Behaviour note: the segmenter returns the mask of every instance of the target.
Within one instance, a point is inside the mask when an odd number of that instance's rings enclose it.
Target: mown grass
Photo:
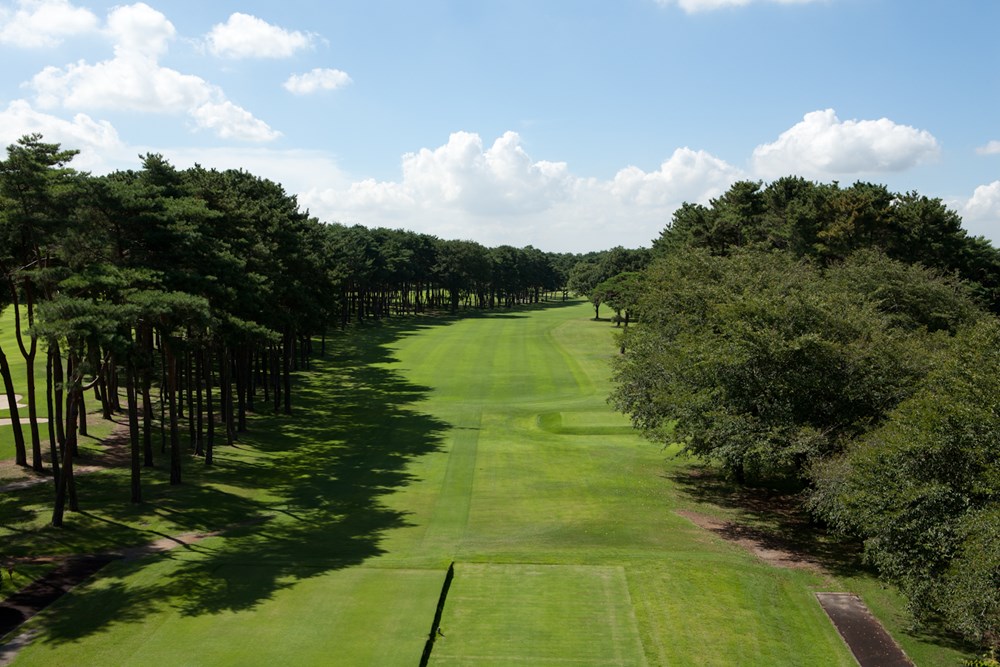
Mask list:
[[[48,495],[38,487],[0,496],[0,540],[13,554],[78,553],[107,550],[184,532],[224,530],[222,534],[153,558],[114,563],[31,624],[40,636],[19,655],[15,665],[89,664],[418,664],[449,562],[457,565],[430,664],[851,665],[853,660],[814,599],[815,590],[859,590],[883,619],[899,614],[899,600],[875,596],[868,579],[848,568],[831,574],[775,568],[674,513],[685,508],[745,520],[746,513],[724,502],[726,495],[684,484],[693,463],[639,439],[607,405],[611,326],[590,321],[590,305],[576,303],[466,318],[424,317],[359,327],[335,338],[327,358],[301,377],[293,416],[258,415],[236,448],[219,448],[216,467],[206,468],[192,456],[186,463],[185,484],[170,488],[160,467],[145,471],[145,504],[129,507],[126,470],[95,474],[79,479],[84,513],[70,515],[67,529],[44,528]],[[919,665],[955,664],[956,651],[929,638],[896,634]]]
[[[19,416],[26,445],[29,465],[32,457],[28,413],[26,406],[26,363],[16,342],[14,309],[9,307],[0,311],[0,346],[6,355],[11,372],[15,393],[22,396],[19,402]],[[50,461],[48,434],[48,424],[42,420],[47,419],[45,394],[46,380],[46,353],[44,347],[39,343],[34,362],[34,371],[41,442],[45,469],[49,469]],[[100,442],[110,434],[114,425],[100,418],[99,405],[91,394],[85,398],[88,412],[88,435],[78,439],[85,458],[94,456],[101,451]],[[15,453],[13,425],[0,425],[0,462],[13,461]],[[0,485],[36,476],[33,472],[11,465],[0,465]],[[0,409],[0,418],[11,418],[10,410]],[[6,396],[6,386],[0,377],[0,396]],[[22,327],[27,323],[22,320]]]

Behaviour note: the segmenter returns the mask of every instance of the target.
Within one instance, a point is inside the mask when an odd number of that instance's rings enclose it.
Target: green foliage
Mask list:
[[[646,248],[628,249],[621,246],[616,246],[610,250],[592,254],[582,259],[573,266],[568,275],[568,288],[578,294],[589,297],[594,288],[601,283],[621,273],[642,271],[649,264],[652,258],[652,252]]]
[[[216,467],[191,469],[184,485],[170,487],[162,465],[146,471],[147,501],[139,508],[121,501],[124,471],[116,469],[79,478],[84,514],[65,532],[43,527],[33,514],[46,503],[43,486],[0,495],[4,517],[18,521],[0,540],[18,553],[103,552],[183,533],[223,533],[167,555],[114,564],[33,620],[39,635],[16,658],[21,665],[159,664],[177,660],[179,650],[200,664],[418,664],[449,561],[459,561],[431,662],[539,665],[602,660],[604,664],[852,665],[852,658],[810,593],[823,579],[810,572],[773,568],[705,533],[672,511],[693,503],[673,480],[687,477],[687,463],[643,444],[603,401],[608,388],[609,328],[587,321],[589,306],[576,300],[570,305],[464,318],[420,316],[349,328],[328,340],[331,355],[302,376],[296,413],[288,417],[259,414],[237,447],[219,448]],[[543,429],[539,416],[559,414],[562,429]]]
[[[812,501],[815,509],[836,527],[864,538],[867,558],[887,577],[902,586],[919,618],[940,617],[948,627],[970,639],[1000,648],[1000,419],[995,408],[1000,402],[1000,324],[990,319],[961,331],[951,344],[939,352],[934,369],[926,376],[917,392],[898,406],[883,425],[853,443],[842,457],[816,466],[817,491]]]
[[[694,250],[664,257],[649,270],[639,307],[645,324],[631,335],[628,354],[617,360],[612,402],[655,440],[667,443],[678,437],[691,452],[717,460],[738,479],[794,478],[807,472],[811,462],[840,451],[847,441],[880,423],[891,409],[910,394],[928,368],[930,351],[936,344],[919,314],[919,306],[932,297],[940,303],[929,323],[948,330],[972,319],[977,311],[959,287],[926,271],[902,265],[877,254],[862,254],[830,272],[783,252],[735,251],[726,257]],[[676,431],[662,430],[677,420]]]
[[[784,177],[764,186],[759,182],[738,182],[707,206],[686,203],[679,208],[652,247],[659,256],[695,246],[723,256],[736,249],[750,247],[788,251],[797,257],[809,257],[826,266],[840,262],[859,249],[878,249],[891,258],[910,264],[920,264],[946,274],[954,274],[969,283],[978,297],[996,311],[1000,311],[1000,252],[982,237],[970,237],[961,226],[961,218],[940,201],[911,192],[897,195],[881,185],[859,182],[845,188],[837,184],[819,184],[796,177]]]
[[[616,311],[618,319],[621,319],[623,312],[626,323],[630,320],[639,302],[643,287],[643,278],[640,272],[630,271],[617,274],[605,280],[593,288],[589,296],[591,301],[596,304],[604,303]]]

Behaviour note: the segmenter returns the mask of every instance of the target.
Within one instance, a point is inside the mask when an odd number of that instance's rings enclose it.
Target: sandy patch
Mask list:
[[[7,395],[3,394],[4,395],[0,395],[0,410],[10,410],[10,404]],[[26,408],[26,406],[21,404],[20,402],[23,397],[22,395],[15,394],[14,396],[15,404],[18,409]]]
[[[824,566],[817,560],[808,554],[796,549],[780,538],[761,529],[742,525],[686,510],[677,510],[675,513],[698,526],[742,547],[766,563],[778,567],[807,570],[822,574],[828,573]]]

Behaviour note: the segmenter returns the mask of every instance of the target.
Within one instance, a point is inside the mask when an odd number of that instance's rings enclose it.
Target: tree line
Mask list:
[[[987,240],[965,234],[959,216],[938,200],[862,182],[846,187],[789,177],[771,183],[739,182],[708,205],[684,204],[653,245],[653,259],[624,297],[642,323],[625,331],[614,367],[613,404],[650,438],[666,445],[679,441],[687,452],[715,462],[738,484],[795,484],[817,523],[863,541],[866,560],[904,592],[918,621],[933,621],[979,644],[1000,648],[1000,332],[1000,254]]]
[[[292,411],[292,372],[305,367],[331,327],[401,315],[466,308],[498,308],[565,297],[566,274],[575,256],[546,253],[532,247],[486,247],[473,241],[449,240],[407,231],[320,223],[278,184],[241,170],[177,169],[159,154],[144,155],[140,168],[96,177],[70,167],[76,152],[32,134],[9,146],[0,168],[0,309],[12,309],[17,352],[25,359],[24,387],[18,388],[5,350],[0,347],[0,374],[10,406],[16,463],[42,473],[47,464],[54,480],[53,525],[62,525],[66,509],[79,510],[73,467],[79,435],[86,434],[88,405],[98,404],[104,418],[127,415],[131,466],[131,502],[142,502],[142,469],[156,464],[156,440],[168,460],[171,484],[182,483],[183,461],[191,451],[211,466],[216,443],[232,443],[247,427],[247,414],[256,410]],[[26,416],[19,411],[14,391],[24,394]],[[36,371],[44,367],[45,386],[36,386]]]

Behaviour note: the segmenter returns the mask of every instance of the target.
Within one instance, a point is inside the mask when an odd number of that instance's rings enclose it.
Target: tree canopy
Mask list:
[[[665,444],[680,442],[688,452],[716,463],[740,483],[796,482],[814,515],[838,531],[864,540],[866,559],[907,594],[917,620],[934,619],[970,640],[1000,648],[1000,517],[1000,433],[993,414],[1000,397],[998,298],[1000,253],[984,239],[967,236],[958,215],[938,200],[862,182],[846,187],[787,177],[766,185],[740,181],[708,205],[684,204],[653,245],[654,262],[642,273],[642,289],[636,307],[642,325],[629,330],[627,352],[616,359],[612,403],[652,440]]]
[[[154,465],[156,428],[159,421],[161,446],[170,450],[171,483],[183,480],[184,444],[211,465],[217,423],[226,444],[240,437],[260,392],[275,411],[292,412],[292,371],[307,365],[315,336],[323,338],[328,327],[426,311],[505,307],[538,302],[564,289],[570,256],[548,254],[530,246],[488,248],[472,241],[447,240],[408,231],[322,223],[305,212],[281,185],[241,170],[177,169],[159,154],[144,155],[140,168],[92,177],[69,166],[76,153],[31,134],[8,147],[6,160],[0,161],[0,306],[14,305],[18,349],[25,358],[29,437],[25,437],[13,394],[16,388],[4,350],[0,350],[0,373],[10,401],[18,465],[44,468],[38,394],[44,396],[49,414],[49,459],[55,481],[54,525],[62,524],[64,508],[78,509],[72,466],[78,433],[87,432],[86,392],[94,389],[106,419],[120,411],[128,413],[132,463],[132,502],[141,502],[141,467]],[[36,393],[33,366],[37,348],[46,350],[46,389]],[[127,404],[120,403],[124,384]]]

